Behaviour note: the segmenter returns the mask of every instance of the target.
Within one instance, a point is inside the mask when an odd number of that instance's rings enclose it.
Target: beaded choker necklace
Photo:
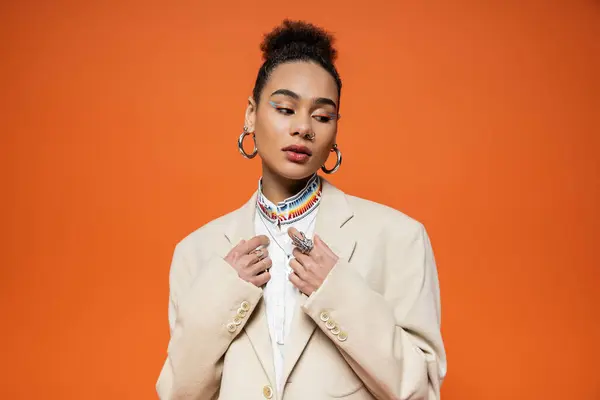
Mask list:
[[[296,195],[276,204],[268,200],[262,193],[262,178],[259,182],[259,189],[257,199],[257,206],[261,213],[268,221],[282,225],[292,223],[306,216],[316,209],[320,202],[322,191],[322,182],[319,176],[315,173],[310,179],[302,190]]]

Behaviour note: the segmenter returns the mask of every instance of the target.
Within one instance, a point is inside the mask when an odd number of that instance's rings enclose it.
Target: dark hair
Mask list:
[[[312,24],[302,21],[294,21],[285,19],[280,26],[276,27],[269,33],[265,35],[260,47],[263,54],[263,63],[259,70],[252,95],[258,106],[261,93],[272,71],[280,64],[295,61],[311,61],[316,62],[332,75],[338,87],[338,98],[341,93],[342,82],[334,63],[337,57],[337,50],[333,47],[334,37],[324,30]]]

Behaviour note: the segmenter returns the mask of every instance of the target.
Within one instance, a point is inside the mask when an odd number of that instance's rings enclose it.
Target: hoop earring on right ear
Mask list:
[[[331,151],[336,153],[337,159],[335,166],[331,169],[327,169],[324,164],[321,168],[322,171],[327,174],[332,174],[336,172],[339,168],[341,166],[342,160],[342,156],[341,152],[338,148],[337,144],[334,144]]]
[[[254,133],[247,132],[249,131],[245,125],[242,134],[239,136],[238,141],[238,149],[241,155],[248,159],[252,159],[256,156],[258,151],[256,146],[256,142]],[[251,134],[252,135],[254,142],[254,147],[253,152],[249,154],[245,152],[244,148],[243,147],[243,143],[246,136]]]

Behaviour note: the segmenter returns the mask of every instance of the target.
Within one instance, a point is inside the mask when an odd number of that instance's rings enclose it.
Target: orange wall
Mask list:
[[[174,244],[193,229],[241,204],[256,187],[260,162],[241,159],[234,145],[243,125],[244,108],[259,65],[259,36],[285,16],[308,18],[337,32],[344,85],[339,140],[346,162],[332,180],[345,191],[393,206],[424,222],[431,234],[439,266],[443,304],[443,327],[449,358],[449,375],[443,387],[443,399],[600,399],[598,361],[600,354],[598,231],[600,227],[600,4],[596,1],[548,1],[368,2],[368,8],[334,0],[288,3],[222,2],[127,2],[5,1],[0,6],[0,158],[2,238],[0,294],[1,336],[0,397],[14,399],[151,399],[167,345],[167,273]]]

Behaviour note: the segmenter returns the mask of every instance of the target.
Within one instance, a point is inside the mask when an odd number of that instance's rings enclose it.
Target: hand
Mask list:
[[[261,235],[253,238],[247,241],[243,240],[231,250],[224,259],[238,272],[238,276],[245,281],[253,284],[258,287],[262,286],[270,280],[271,276],[268,270],[271,266],[272,262],[268,255],[266,247],[269,243],[268,237]]]
[[[294,272],[290,274],[289,278],[293,285],[306,295],[309,296],[321,286],[327,276],[336,264],[339,258],[322,240],[317,234],[313,239],[314,246],[308,255],[303,254],[296,247],[293,251],[294,259],[289,263]],[[294,235],[300,235],[299,231],[294,228],[290,228],[287,233],[292,239]]]

